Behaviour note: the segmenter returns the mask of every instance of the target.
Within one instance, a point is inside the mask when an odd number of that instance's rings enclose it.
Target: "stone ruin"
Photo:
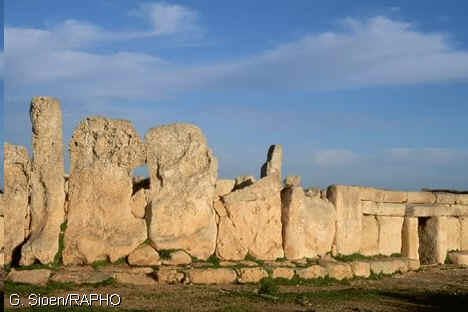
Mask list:
[[[34,97],[31,102],[32,141],[33,155],[31,160],[25,147],[4,143],[4,193],[0,195],[1,252],[3,264],[13,267],[7,278],[14,280],[28,280],[27,271],[16,271],[14,267],[38,264],[88,265],[100,261],[114,262],[124,259],[126,268],[104,271],[123,282],[136,281],[140,284],[150,284],[157,281],[195,283],[255,282],[264,277],[303,278],[331,277],[336,278],[368,277],[372,273],[391,273],[418,269],[421,264],[443,264],[448,260],[455,264],[468,265],[468,193],[426,190],[419,192],[396,191],[356,186],[333,185],[325,189],[302,189],[299,176],[281,177],[282,149],[279,144],[270,147],[258,181],[253,176],[241,176],[233,180],[217,180],[217,162],[201,130],[194,125],[177,123],[149,129],[143,140],[129,121],[94,117],[83,119],[75,130],[68,146],[70,154],[70,173],[66,176],[64,168],[61,108],[58,100],[48,97]],[[150,177],[146,179],[132,177],[133,169],[147,164]],[[45,272],[46,279],[62,280],[59,273]],[[360,255],[352,262],[339,261],[342,257]]]

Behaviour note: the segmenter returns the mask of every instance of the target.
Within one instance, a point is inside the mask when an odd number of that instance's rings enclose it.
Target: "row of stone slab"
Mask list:
[[[75,266],[63,267],[56,271],[47,269],[29,270],[18,270],[12,269],[5,279],[14,282],[44,285],[51,281],[62,283],[73,283],[77,285],[101,283],[112,278],[118,283],[146,286],[156,285],[158,283],[174,284],[178,283],[191,284],[206,284],[255,283],[259,282],[264,278],[270,277],[274,279],[279,278],[290,280],[294,278],[307,279],[331,278],[336,280],[351,279],[356,277],[367,278],[372,274],[386,274],[403,273],[420,269],[419,262],[399,257],[370,260],[363,260],[348,262],[340,262],[332,259],[315,262],[300,261],[294,262],[287,261],[279,262],[269,262],[262,265],[251,261],[222,263],[218,266],[208,263],[199,262],[184,266],[136,267],[125,265],[109,265],[94,269],[89,266]]]

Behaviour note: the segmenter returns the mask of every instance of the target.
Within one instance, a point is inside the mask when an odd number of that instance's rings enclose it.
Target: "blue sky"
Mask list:
[[[429,2],[425,1],[204,1],[153,2],[96,0],[92,1],[5,1],[5,83],[4,138],[12,143],[30,146],[29,101],[33,95],[50,95],[62,101],[66,145],[79,120],[89,115],[131,119],[142,137],[149,128],[162,124],[177,122],[195,123],[203,130],[219,162],[219,177],[232,178],[239,175],[258,175],[270,144],[283,144],[284,175],[301,175],[305,186],[326,186],[333,183],[369,185],[388,188],[413,189],[432,187],[468,189],[467,163],[468,159],[468,23],[463,13],[468,11],[468,4],[460,1]]]

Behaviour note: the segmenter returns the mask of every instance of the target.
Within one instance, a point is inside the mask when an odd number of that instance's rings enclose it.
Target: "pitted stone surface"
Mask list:
[[[282,146],[280,145],[271,145],[268,151],[267,159],[266,163],[262,166],[261,171],[261,176],[262,178],[270,175],[275,175],[280,180],[281,180],[282,170]]]
[[[33,97],[30,106],[30,114],[32,125],[32,141],[33,157],[31,163],[30,183],[31,187],[31,215],[30,234],[29,238],[22,248],[20,264],[30,265],[37,261],[44,264],[53,262],[59,248],[58,244],[61,225],[64,221],[65,214],[64,209],[65,198],[64,183],[64,162],[62,128],[62,115],[59,101],[49,97]]]
[[[145,140],[147,148],[147,159],[151,182],[151,213],[149,217],[149,237],[156,249],[182,249],[200,259],[206,259],[214,252],[216,244],[216,223],[213,202],[215,198],[215,185],[217,178],[217,160],[212,154],[200,129],[194,125],[186,124],[172,124],[151,129],[145,136]]]

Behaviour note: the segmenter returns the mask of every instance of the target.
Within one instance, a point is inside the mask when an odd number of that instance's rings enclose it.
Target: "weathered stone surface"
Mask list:
[[[191,256],[182,250],[178,250],[171,253],[170,254],[169,259],[165,259],[161,262],[166,265],[186,265],[191,263],[192,261]]]
[[[458,194],[456,199],[456,203],[460,205],[468,205],[468,194]]]
[[[223,217],[227,216],[227,213],[223,203],[220,199],[218,199],[214,201],[213,206],[216,213],[219,217]]]
[[[434,193],[430,192],[408,192],[408,198],[407,203],[410,204],[434,204],[436,200],[436,197]]]
[[[381,216],[404,216],[406,211],[406,205],[398,203],[378,203],[370,201],[361,201],[362,209],[362,214]]]
[[[318,255],[323,255],[330,251],[332,246],[335,232],[336,213],[332,204],[319,198],[314,198],[306,197],[301,187],[290,187],[284,189],[281,194],[282,200],[283,245],[285,257],[289,259],[312,258]]]
[[[396,269],[394,270],[397,272],[404,273],[408,272],[409,268],[409,260],[406,258],[396,258],[392,260]]]
[[[174,284],[182,282],[184,278],[184,273],[178,271],[178,269],[161,267],[156,273],[157,280],[161,283]]]
[[[413,217],[421,217],[442,216],[468,216],[468,205],[453,205],[449,206],[448,204],[443,204],[441,205],[420,205],[408,206],[406,210],[406,216]]]
[[[289,280],[293,278],[295,274],[295,270],[291,268],[277,267],[278,268],[274,268],[272,272],[272,278],[283,278]]]
[[[194,284],[229,284],[235,282],[237,278],[237,276],[234,270],[226,268],[220,268],[218,269],[192,269],[187,272],[189,280]]]
[[[222,196],[227,194],[233,191],[236,182],[235,180],[221,179],[216,181],[215,190],[216,197],[217,196]]]
[[[447,217],[445,223],[446,221],[446,228],[447,232],[446,235],[447,247],[447,251],[452,251],[461,250],[461,244],[460,237],[461,239],[460,223],[458,218],[454,217]]]
[[[106,273],[93,270],[90,266],[80,266],[78,267],[66,267],[62,268],[54,274],[51,278],[52,281],[62,283],[73,283],[78,285],[85,284],[94,284],[103,282],[111,278],[111,274]]]
[[[31,214],[30,237],[22,248],[21,264],[28,265],[32,264],[37,260],[42,263],[52,263],[58,250],[60,227],[64,220],[64,205],[65,201],[64,182],[64,159],[62,135],[62,116],[59,101],[49,97],[33,97],[30,106],[30,114],[32,125],[32,140],[33,158],[31,164],[30,182],[31,186]]]
[[[408,259],[408,270],[411,271],[416,271],[420,269],[420,261],[418,260],[412,259]]]
[[[435,194],[436,198],[436,203],[441,204],[455,204],[457,201],[457,194],[440,192],[436,192]]]
[[[368,262],[360,261],[354,261],[350,264],[351,266],[352,271],[355,277],[362,277],[366,278],[370,276],[370,265]]]
[[[129,255],[127,259],[130,265],[141,266],[156,266],[161,264],[160,256],[154,248],[147,244],[143,244],[131,253]]]
[[[262,279],[268,277],[268,273],[262,268],[261,267],[257,267],[255,268],[242,268],[238,269],[238,280],[237,278],[238,283],[242,284],[249,283],[256,283],[260,281]]]
[[[335,240],[337,253],[345,255],[349,255],[354,253],[359,252],[361,241],[362,217],[362,213],[360,201],[359,188],[350,186],[336,185],[331,185],[327,191],[327,198],[335,205],[336,211],[336,236]]]
[[[5,249],[4,256],[4,261],[7,265],[11,262],[13,251],[25,240],[26,234],[24,229],[29,227],[29,223],[27,219],[28,212],[30,162],[26,148],[5,143],[4,146],[4,184],[5,192],[2,196],[1,202],[5,219],[4,232],[6,233],[3,245]]]
[[[98,268],[98,271],[110,274],[113,276],[116,273],[141,274],[150,274],[154,272],[154,269],[150,267],[130,267],[129,265],[125,264],[112,264],[110,265],[109,265]]]
[[[189,124],[172,124],[150,129],[145,137],[147,148],[147,160],[150,173],[152,198],[151,211],[149,218],[149,236],[154,246],[158,249],[183,249],[199,259],[206,259],[215,251],[217,230],[213,202],[215,195],[215,185],[217,178],[217,161],[207,146],[206,140],[199,128]]]
[[[48,281],[51,274],[51,270],[44,269],[30,270],[26,270],[18,271],[13,268],[7,276],[6,280],[18,283],[32,284],[37,285],[45,285]]]
[[[370,187],[359,187],[359,195],[360,199],[364,201],[383,202],[384,200],[384,190]]]
[[[271,175],[275,175],[281,182],[282,168],[282,146],[280,145],[271,145],[268,151],[267,159],[266,163],[262,166],[261,171],[261,178]]]
[[[145,213],[147,204],[147,190],[143,189],[139,189],[131,198],[131,204],[130,202],[132,215],[136,218],[141,218],[141,219],[145,217]]]
[[[251,185],[222,197],[228,215],[220,218],[216,252],[219,258],[225,260],[243,260],[248,253],[256,258],[266,260],[273,260],[284,256],[282,245],[281,206],[280,190],[281,186],[278,180],[275,176],[268,176]]]
[[[327,274],[327,269],[319,265],[313,265],[306,268],[304,268],[296,269],[296,274],[297,274],[299,278],[306,279],[310,279],[323,278],[328,275]]]
[[[448,253],[448,257],[451,263],[461,265],[468,266],[468,251],[463,251],[459,252],[452,252]]]
[[[284,183],[285,187],[299,187],[301,183],[301,177],[299,176],[288,176],[284,179]]]
[[[155,280],[149,276],[142,274],[119,273],[115,273],[113,276],[114,278],[118,283],[130,285],[145,286],[152,286],[157,284]]]
[[[406,217],[404,219],[402,231],[402,247],[401,252],[404,257],[411,259],[418,260],[419,258],[419,252],[418,254],[419,246],[418,223],[418,218]]]
[[[398,191],[385,190],[384,193],[383,198],[383,202],[390,203],[402,203],[407,202],[408,196],[408,192]]]
[[[106,167],[96,167],[76,170],[72,174],[70,180],[70,202],[67,227],[65,234],[65,248],[63,252],[63,261],[65,265],[72,264],[91,263],[97,260],[103,260],[107,258],[112,262],[126,256],[146,240],[147,234],[145,221],[134,217],[131,212],[131,198],[132,188],[131,179],[126,169],[113,166]]]
[[[446,217],[433,217],[419,220],[418,231],[420,243],[419,253],[421,264],[434,264],[436,263],[443,264],[445,261],[447,253],[447,226]]]
[[[305,194],[306,197],[315,198],[320,198],[322,197],[321,190],[318,188],[311,187],[304,190]]]
[[[375,274],[386,274],[388,275],[397,272],[398,268],[392,260],[375,260],[370,262],[371,271]]]
[[[367,256],[371,256],[379,254],[379,228],[377,220],[375,216],[362,216],[362,228],[361,239],[360,254]]]
[[[256,182],[256,179],[252,176],[240,176],[235,178],[235,185],[234,190],[242,189],[243,188],[247,186],[251,185]]]
[[[346,263],[325,262],[325,267],[330,278],[333,278],[338,280],[349,279],[353,278],[353,272],[350,265]]]
[[[377,220],[379,225],[379,253],[383,255],[390,255],[396,253],[398,254],[401,253],[402,243],[402,229],[404,218],[400,217],[395,217],[377,216]]]
[[[468,217],[461,217],[459,218],[460,224],[460,246],[461,250],[468,250]]]

